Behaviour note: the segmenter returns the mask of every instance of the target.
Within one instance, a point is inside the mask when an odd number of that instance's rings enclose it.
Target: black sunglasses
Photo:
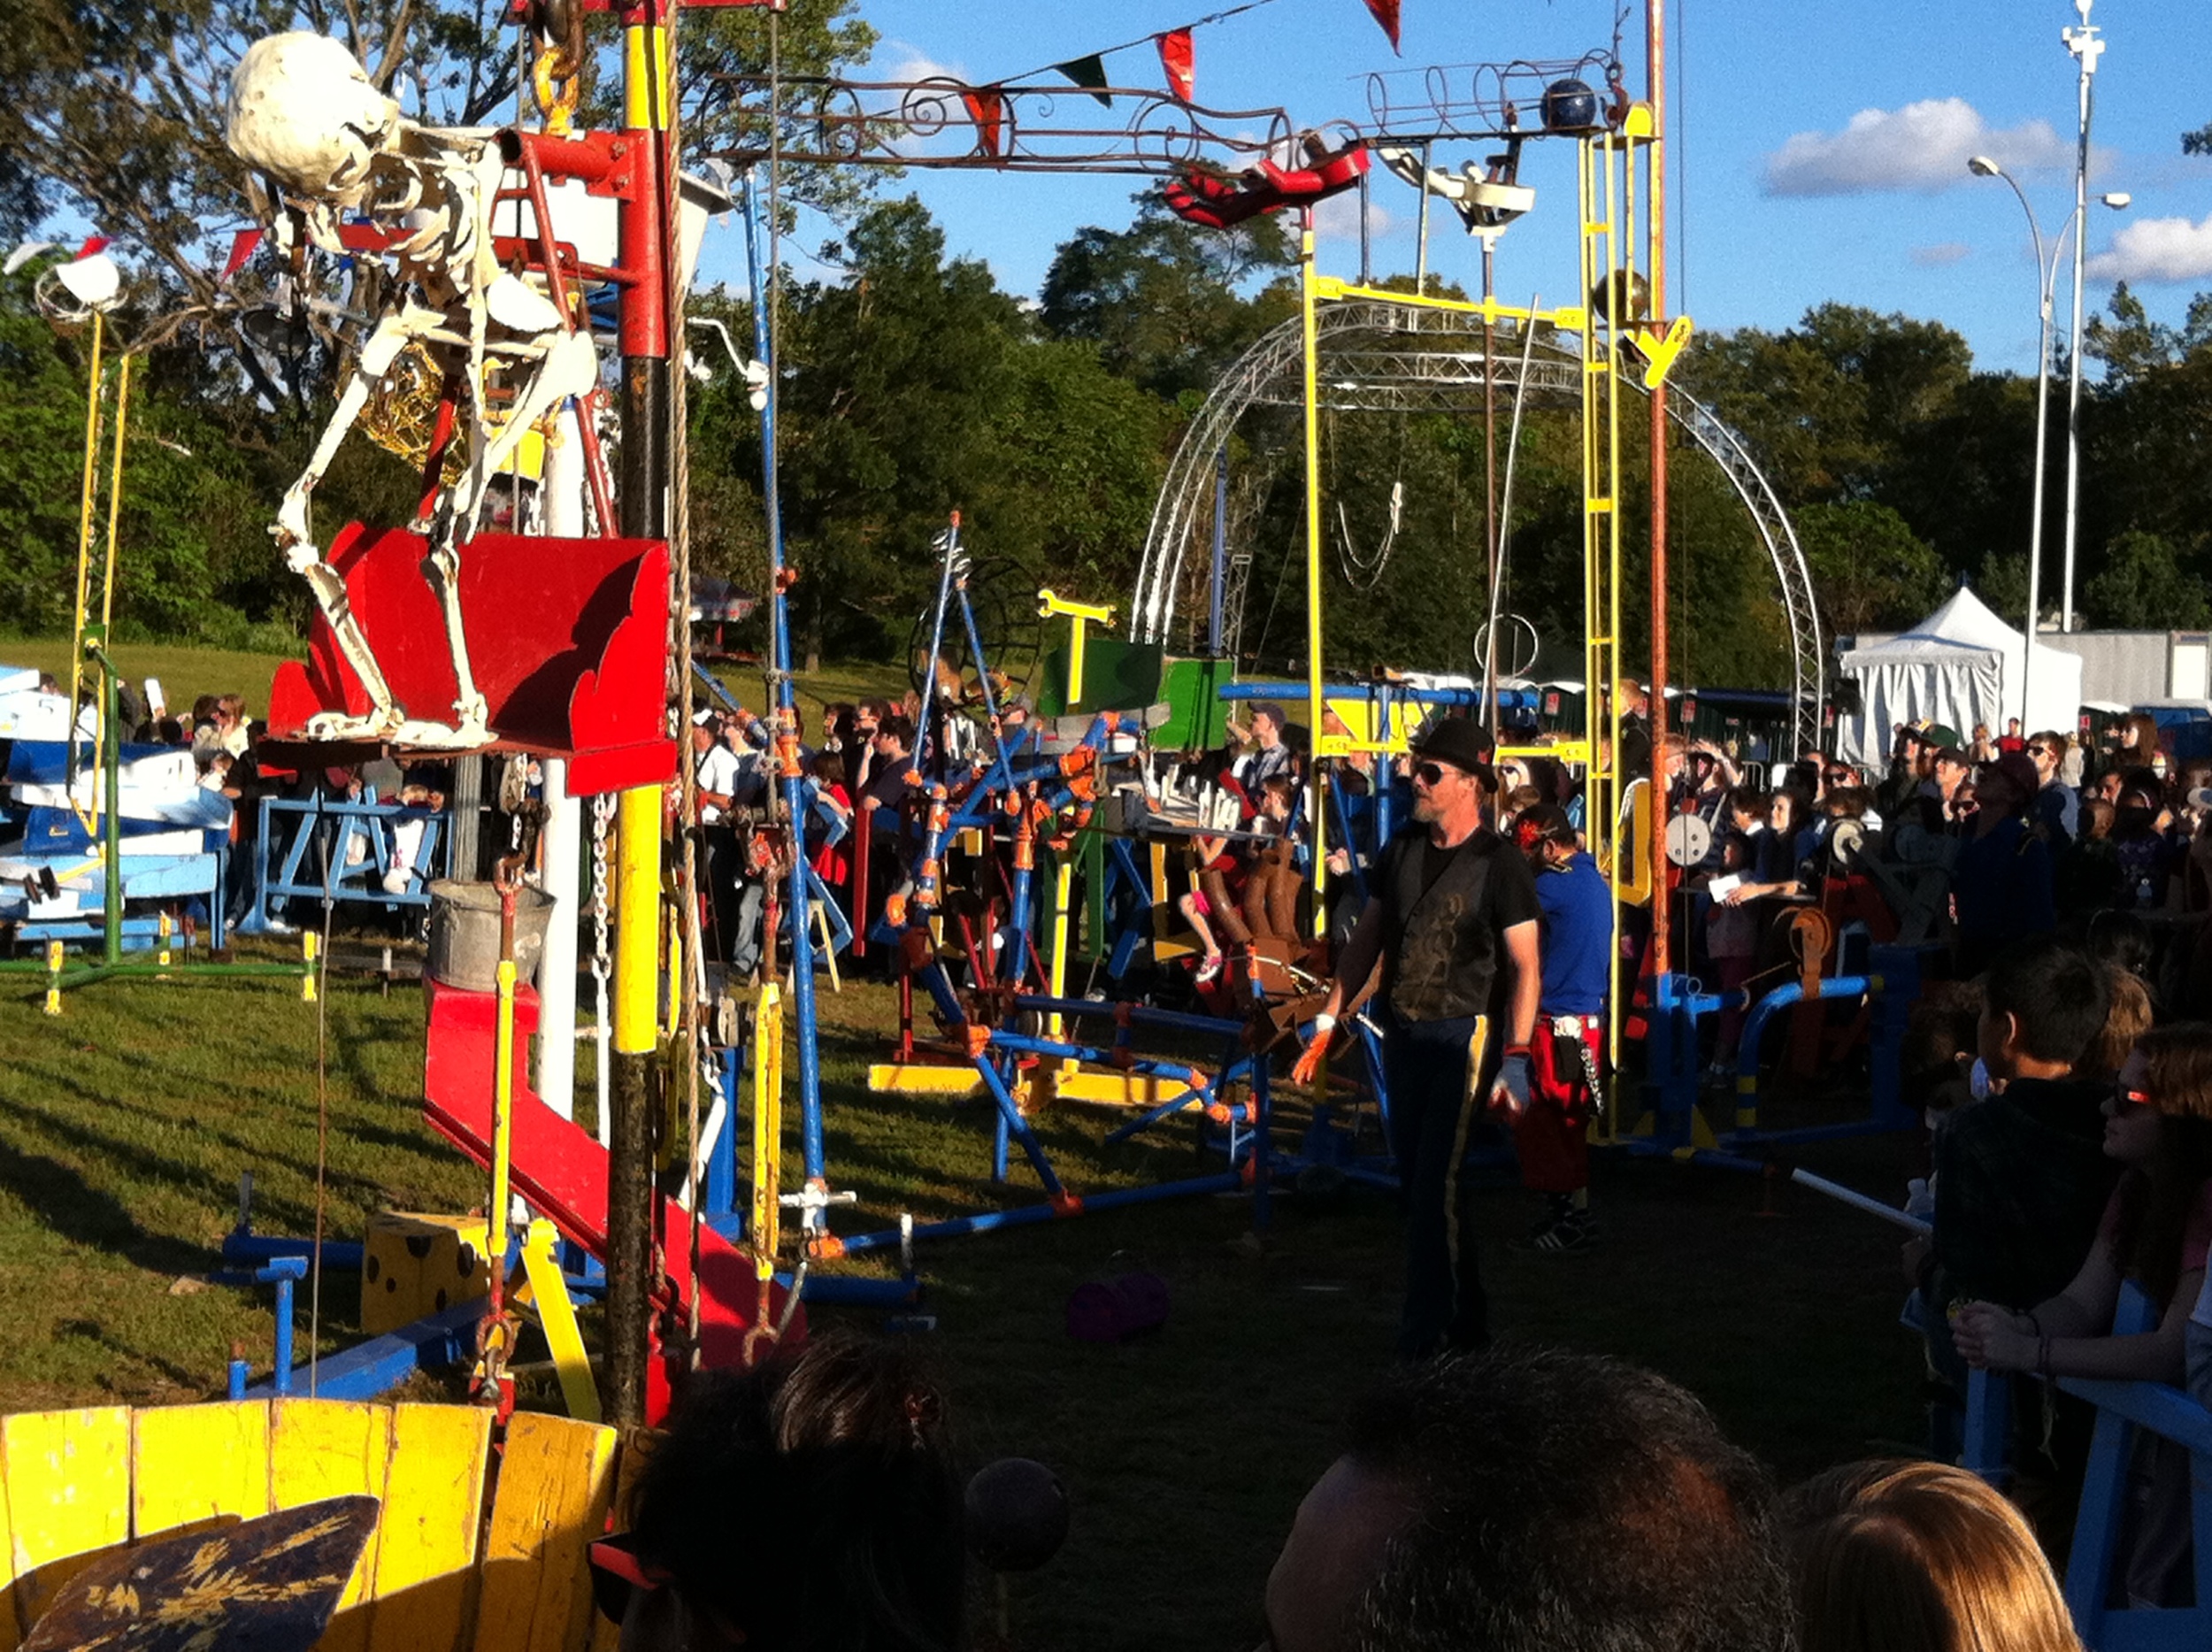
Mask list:
[[[1414,777],[1425,785],[1433,788],[1444,779],[1448,772],[1445,766],[1434,762],[1425,762],[1416,766],[1413,772]]]

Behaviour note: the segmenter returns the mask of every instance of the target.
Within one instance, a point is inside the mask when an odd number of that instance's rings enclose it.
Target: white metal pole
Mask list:
[[[578,932],[580,918],[579,869],[580,854],[582,801],[567,794],[565,759],[548,758],[542,763],[547,812],[541,840],[544,892],[554,900],[538,975],[541,1012],[536,1089],[544,1103],[565,1119],[573,1118]]]
[[[2062,631],[2070,633],[2074,628],[2073,603],[2078,521],[2079,470],[2079,409],[2082,368],[2084,273],[2087,197],[2086,186],[2093,104],[2093,80],[2105,44],[2087,22],[2094,0],[2074,0],[2083,27],[2062,31],[2062,41],[2079,64],[2078,96],[2078,113],[2071,332],[2070,337],[2067,490],[2062,614]]]

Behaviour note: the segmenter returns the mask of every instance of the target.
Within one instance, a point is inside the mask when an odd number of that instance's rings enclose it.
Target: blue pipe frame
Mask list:
[[[754,171],[749,169],[741,181],[748,273],[752,300],[756,357],[768,368],[759,414],[771,602],[771,682],[774,692],[779,736],[795,738],[798,730],[786,574],[787,565],[780,511],[777,427],[780,374],[769,317],[769,287],[762,261],[760,219],[764,204]],[[822,1114],[814,949],[810,942],[788,948],[796,1022],[803,1165],[808,1187],[826,1191],[826,1157]],[[781,794],[794,843],[786,901],[795,939],[808,936],[810,867],[803,850],[804,781],[794,763],[783,766]],[[810,1207],[803,1220],[819,1228],[821,1207]]]

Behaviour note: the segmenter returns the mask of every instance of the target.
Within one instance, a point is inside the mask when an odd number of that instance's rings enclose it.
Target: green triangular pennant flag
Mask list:
[[[1110,107],[1112,99],[1102,90],[1110,84],[1102,55],[1090,56],[1055,65],[1053,68],[1077,86],[1087,89],[1102,104]]]

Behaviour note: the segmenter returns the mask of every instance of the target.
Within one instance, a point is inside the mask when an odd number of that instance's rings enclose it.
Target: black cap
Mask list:
[[[1417,757],[1448,763],[1477,777],[1491,790],[1498,789],[1498,779],[1489,762],[1494,747],[1487,732],[1470,718],[1440,716],[1432,719],[1412,741],[1410,749]]]

